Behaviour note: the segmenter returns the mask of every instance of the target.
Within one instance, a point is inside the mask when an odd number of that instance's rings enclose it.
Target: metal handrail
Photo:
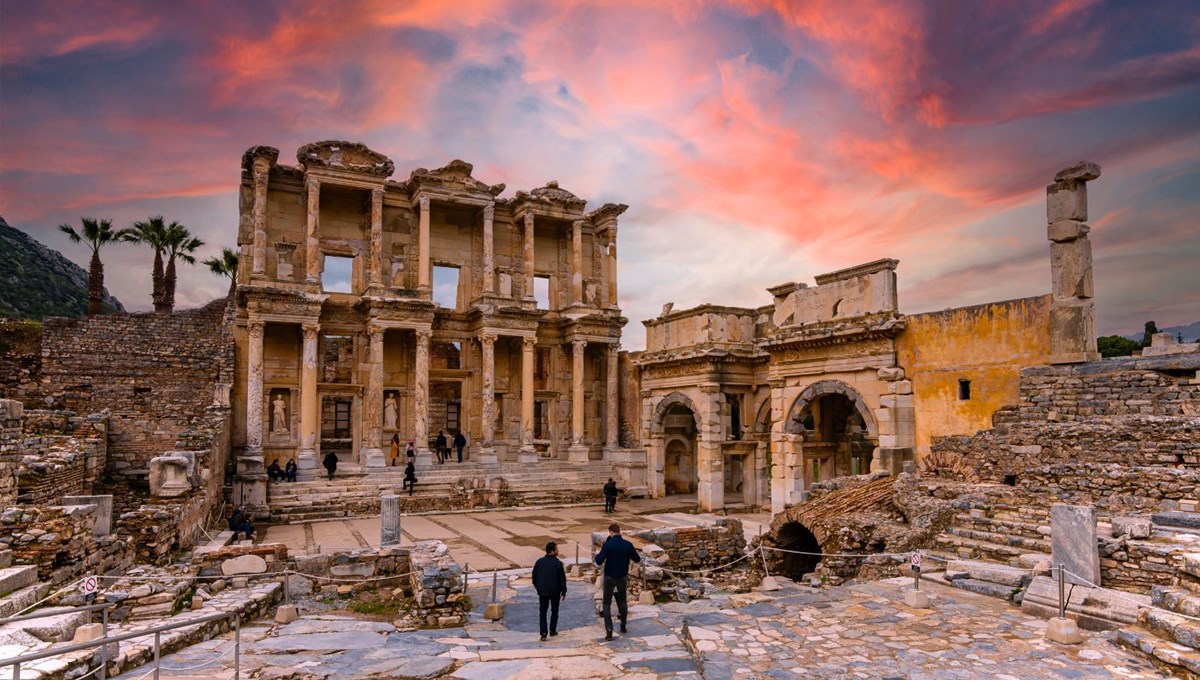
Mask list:
[[[240,678],[240,611],[213,614],[155,627],[143,629],[110,637],[106,636],[95,640],[73,644],[63,647],[31,653],[8,659],[0,659],[0,666],[14,666],[13,680],[20,680],[20,666],[25,663],[104,646],[150,635],[155,635],[155,678],[158,672],[160,633],[192,625],[198,625],[233,617],[235,636],[235,679]],[[106,667],[106,659],[102,667]]]
[[[88,612],[117,607],[116,603],[103,603],[93,605],[76,607],[60,608],[51,607],[49,611],[6,618],[0,618],[0,626],[12,623],[80,612]]]

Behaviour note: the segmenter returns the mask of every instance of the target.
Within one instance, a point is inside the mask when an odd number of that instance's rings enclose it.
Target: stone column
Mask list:
[[[618,374],[620,343],[611,343],[609,347],[607,363],[606,408],[606,448],[613,450],[619,448],[619,378]]]
[[[797,492],[797,478],[803,471],[795,469],[800,454],[794,451],[788,440],[786,432],[786,406],[783,380],[771,380],[771,394],[772,424],[769,444],[772,455],[772,466],[769,472],[770,478],[771,512],[777,514],[784,511],[787,506],[792,503],[793,494]]]
[[[698,405],[701,430],[698,434],[697,447],[698,480],[697,497],[699,509],[709,512],[724,508],[724,465],[721,443],[724,431],[721,421],[721,404],[724,399],[719,385],[706,384],[701,386],[703,397]]]
[[[522,337],[521,419],[521,444],[518,461],[522,463],[537,463],[537,457],[534,445],[534,348],[536,344],[536,337]]]
[[[319,245],[319,207],[320,183],[318,179],[310,178],[306,181],[307,197],[307,221],[305,246],[306,276],[306,281],[310,283],[319,282],[322,268],[322,260]]]
[[[369,286],[382,286],[382,223],[383,201],[385,192],[383,188],[372,189],[371,196],[370,256],[369,271]]]
[[[1088,218],[1086,182],[1100,177],[1100,168],[1096,163],[1083,162],[1056,173],[1054,184],[1047,186],[1047,205],[1048,237],[1051,243],[1052,300],[1050,314],[1051,364],[1074,363],[1099,360],[1096,337],[1092,250],[1087,235],[1090,229],[1085,222]]]
[[[246,454],[262,456],[263,420],[263,341],[265,322],[253,320],[248,323],[247,358]]]
[[[418,264],[418,290],[425,291],[431,291],[430,246],[430,199],[426,197],[421,197],[419,203]]]
[[[383,350],[384,328],[373,324],[368,328],[369,344],[367,386],[363,401],[365,442],[360,454],[360,464],[369,467],[386,467],[386,459],[381,448],[382,438],[383,364]]]
[[[400,499],[392,491],[381,495],[381,547],[399,546],[401,542],[401,520]]]
[[[495,289],[494,260],[494,231],[493,227],[494,211],[494,203],[489,203],[484,207],[483,216],[483,260],[482,264],[483,294],[493,294]]]
[[[252,275],[265,275],[266,243],[266,224],[268,184],[270,161],[266,158],[259,157],[253,160],[253,183],[254,193],[253,216],[253,246]]]
[[[417,344],[416,348],[414,386],[414,437],[417,454],[416,463],[423,465],[432,465],[432,454],[428,445],[428,407],[429,361],[430,343],[432,332],[427,329],[417,329],[416,334]]]
[[[316,447],[319,418],[319,396],[317,391],[318,347],[319,324],[315,323],[306,323],[302,325],[303,338],[301,372],[300,407],[300,448],[297,455],[297,465],[299,469],[307,470],[317,468],[317,456]]]
[[[497,338],[495,334],[481,333],[479,337],[482,355],[481,416],[481,431],[479,440],[478,455],[476,462],[483,464],[494,464],[498,462],[494,446],[495,414],[494,400],[495,363],[494,346]]]
[[[615,227],[611,227],[609,231],[608,270],[609,275],[608,286],[608,302],[610,306],[614,307],[618,306],[618,274],[617,269],[618,265],[617,254],[617,231]]]
[[[530,300],[534,299],[535,253],[534,226],[535,218],[532,212],[526,212],[524,219],[524,293],[525,299]]]
[[[584,444],[585,409],[584,382],[584,357],[587,341],[583,339],[574,339],[572,343],[572,365],[571,436],[571,445],[568,450],[570,462],[578,464],[586,464],[588,460],[588,446]]]
[[[576,305],[581,305],[583,300],[582,244],[582,234],[583,220],[575,220],[572,225],[572,302]]]

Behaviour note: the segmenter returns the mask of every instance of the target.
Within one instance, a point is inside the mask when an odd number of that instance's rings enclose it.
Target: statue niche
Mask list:
[[[271,389],[269,396],[269,434],[272,442],[289,441],[291,437],[291,419],[292,413],[291,390],[285,388]]]

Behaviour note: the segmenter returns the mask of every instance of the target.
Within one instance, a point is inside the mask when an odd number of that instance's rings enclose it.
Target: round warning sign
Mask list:
[[[914,552],[911,556],[911,568],[915,570],[920,570],[922,563],[922,555],[918,552]]]
[[[95,594],[98,588],[98,579],[94,576],[87,576],[83,582],[83,592],[88,595]]]

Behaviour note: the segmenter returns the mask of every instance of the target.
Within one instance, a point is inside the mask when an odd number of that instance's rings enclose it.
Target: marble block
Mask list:
[[[1066,571],[1066,581],[1071,584],[1100,586],[1101,577],[1097,538],[1097,514],[1094,506],[1078,506],[1054,503],[1051,507],[1051,531],[1052,559],[1054,566],[1063,565]]]

